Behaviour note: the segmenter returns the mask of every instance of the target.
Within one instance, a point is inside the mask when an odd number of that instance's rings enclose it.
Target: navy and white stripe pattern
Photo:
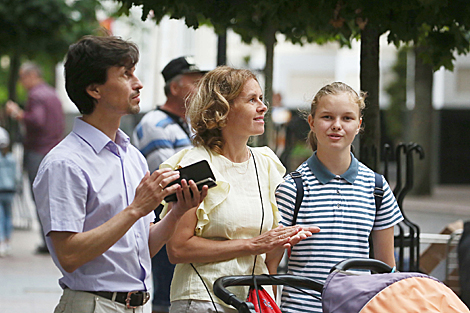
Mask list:
[[[361,163],[353,155],[351,165],[347,172],[340,176],[336,176],[323,166],[314,154],[296,170],[302,174],[304,189],[304,197],[297,218],[297,225],[315,225],[321,228],[320,232],[302,241],[293,247],[288,266],[288,273],[296,275],[307,276],[324,282],[332,266],[344,259],[360,257],[365,258],[369,257],[369,247],[368,240],[371,230],[379,230],[388,228],[393,226],[403,219],[393,194],[388,184],[384,179],[384,195],[381,207],[376,213],[374,196],[375,180],[374,172]],[[321,303],[310,296],[288,286],[284,286],[281,308],[283,312],[322,312]],[[288,174],[283,182],[276,191],[276,199],[282,219],[281,224],[285,226],[291,226],[296,194],[295,182]]]
[[[151,172],[156,171],[161,164],[176,153],[185,148],[191,147],[191,142],[188,136],[178,123],[164,112],[160,110],[155,110],[147,113],[136,127],[133,134],[133,143],[141,152],[147,160]]]

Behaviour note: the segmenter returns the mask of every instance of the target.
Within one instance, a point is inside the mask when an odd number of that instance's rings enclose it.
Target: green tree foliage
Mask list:
[[[142,16],[144,20],[150,15],[158,24],[166,14],[171,18],[178,19],[184,19],[187,26],[197,28],[202,24],[212,25],[218,35],[223,34],[227,29],[231,29],[241,36],[242,42],[251,43],[255,38],[266,46],[266,63],[264,71],[265,77],[265,98],[268,102],[272,102],[272,85],[274,50],[276,42],[276,34],[281,33],[290,41],[295,44],[302,44],[306,42],[326,43],[328,41],[337,41],[344,45],[349,45],[352,32],[349,28],[342,28],[340,33],[334,22],[333,13],[336,7],[335,2],[326,1],[284,0],[201,0],[182,1],[162,0],[116,0],[122,3],[121,13],[128,13],[132,6],[142,6],[143,11]],[[265,136],[260,144],[267,144],[267,137]],[[266,134],[270,133],[271,124],[268,124]]]
[[[361,90],[368,92],[367,105],[363,120],[365,130],[361,137],[361,160],[369,166],[376,170],[380,143],[379,94],[379,37],[386,33],[389,42],[399,46],[403,43],[411,43],[427,49],[420,49],[420,59],[437,69],[443,66],[452,70],[455,53],[464,54],[468,53],[469,45],[470,7],[465,0],[398,0],[392,1],[346,0],[329,1],[321,0],[181,0],[116,0],[122,3],[122,13],[127,11],[134,5],[143,7],[143,20],[152,12],[151,16],[158,22],[166,15],[176,19],[185,19],[187,26],[197,28],[200,24],[207,23],[212,24],[218,34],[229,27],[242,36],[243,41],[248,43],[255,38],[265,44],[267,52],[265,75],[266,75],[266,99],[271,100],[272,62],[276,33],[283,33],[290,42],[301,44],[308,42],[324,43],[330,41],[336,41],[347,46],[352,39],[361,39]]]
[[[363,120],[365,130],[361,137],[361,160],[369,166],[376,170],[380,143],[379,94],[379,39],[381,35],[386,34],[389,42],[394,44],[398,47],[404,43],[421,47],[419,57],[425,64],[429,64],[436,70],[443,66],[452,71],[455,54],[465,54],[469,52],[470,7],[465,0],[448,1],[444,0],[412,0],[384,1],[350,0],[348,1],[337,1],[337,8],[335,12],[336,20],[341,33],[346,33],[353,28],[352,35],[358,30],[361,40],[361,62],[360,71],[361,89],[368,92],[367,107]],[[433,92],[429,89],[428,94]]]
[[[46,65],[54,65],[64,57],[69,45],[85,34],[91,33],[98,25],[95,15],[96,9],[99,5],[98,0],[69,1],[61,0],[1,0],[0,6],[0,56],[8,56],[10,62],[8,84],[8,93],[10,98],[16,99],[16,92],[17,72],[22,60],[27,58],[42,61]],[[1,104],[6,99],[0,99]]]

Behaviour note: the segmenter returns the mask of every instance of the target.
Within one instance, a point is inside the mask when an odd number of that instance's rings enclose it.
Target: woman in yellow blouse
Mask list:
[[[293,245],[318,231],[318,228],[278,227],[279,217],[275,197],[275,188],[283,179],[285,169],[273,151],[267,147],[251,148],[246,145],[250,137],[263,134],[267,107],[263,101],[263,94],[257,79],[251,71],[223,66],[215,69],[204,76],[199,83],[197,94],[188,100],[187,111],[195,135],[193,139],[194,148],[181,151],[163,163],[161,167],[177,168],[203,160],[208,160],[217,182],[217,186],[209,190],[208,195],[199,207],[195,207],[184,215],[177,226],[176,235],[166,244],[171,263],[177,263],[171,287],[171,312],[236,312],[233,308],[229,308],[213,294],[212,285],[218,277],[233,275],[247,275],[253,272],[257,275],[275,273],[277,265],[276,260],[289,245]],[[230,290],[240,298],[246,298],[248,287],[235,287]],[[272,295],[272,287],[267,289]]]

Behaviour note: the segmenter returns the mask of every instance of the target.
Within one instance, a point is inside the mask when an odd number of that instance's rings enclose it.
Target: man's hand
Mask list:
[[[181,186],[177,184],[165,188],[169,183],[179,178],[179,172],[168,169],[160,169],[150,174],[148,171],[137,187],[134,200],[131,205],[138,213],[140,217],[147,215],[155,209],[162,201],[166,196],[179,190],[181,190]]]
[[[177,201],[175,202],[171,202],[168,207],[169,211],[163,218],[163,219],[150,227],[149,246],[151,256],[154,256],[173,235],[179,224],[182,219],[183,215],[191,209],[199,206],[206,196],[208,191],[208,186],[204,186],[200,192],[197,186],[192,179],[189,183],[184,179],[181,180],[181,185],[175,184],[164,189],[162,197],[175,192],[176,189]],[[170,181],[179,178],[172,176]],[[163,187],[167,185],[166,182]]]
[[[17,103],[11,100],[8,100],[6,104],[6,113],[12,118],[16,120],[21,120],[23,117],[23,110],[19,107]]]
[[[192,179],[187,182],[184,178],[181,182],[181,187],[176,190],[177,202],[171,206],[171,212],[172,210],[178,219],[191,208],[198,207],[207,195],[208,191],[208,186],[204,185],[200,192],[196,184]]]

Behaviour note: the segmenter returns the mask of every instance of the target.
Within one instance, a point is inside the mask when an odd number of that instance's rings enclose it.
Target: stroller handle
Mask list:
[[[213,289],[215,295],[227,304],[231,305],[237,309],[241,313],[248,313],[255,312],[253,304],[237,298],[233,293],[226,289],[226,287],[233,286],[253,286],[253,275],[242,275],[238,276],[227,276],[219,278],[214,282]],[[305,288],[321,292],[323,288],[323,284],[311,278],[298,276],[287,274],[278,274],[276,275],[255,275],[256,279],[257,285],[295,285],[296,287]]]
[[[352,259],[347,259],[340,262],[331,268],[330,273],[336,270],[346,271],[350,269],[363,269],[370,270],[375,273],[389,273],[393,270],[389,265],[379,260],[374,259],[358,258],[350,258]]]

